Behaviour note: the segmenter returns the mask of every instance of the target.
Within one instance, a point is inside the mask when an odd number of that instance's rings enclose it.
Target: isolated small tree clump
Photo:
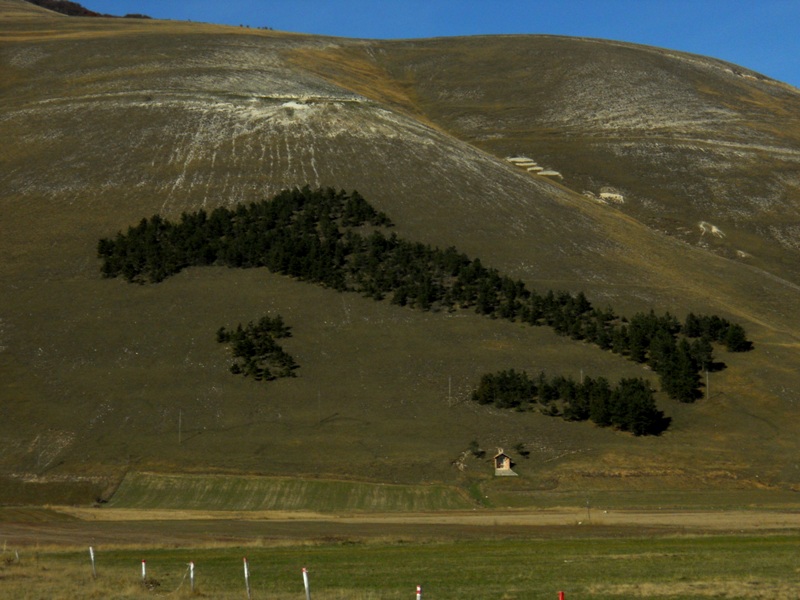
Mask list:
[[[229,344],[235,361],[230,368],[231,373],[248,376],[258,381],[263,380],[269,381],[281,377],[293,377],[298,366],[292,357],[276,342],[276,338],[286,338],[291,336],[290,328],[285,325],[282,316],[273,317],[265,316],[256,323],[250,322],[244,327],[240,324],[233,330],[226,330],[223,326],[218,329],[216,335],[217,342]]]
[[[480,443],[476,440],[472,440],[469,445],[469,450],[472,455],[476,458],[481,459],[485,457],[486,452],[480,448]]]
[[[527,449],[525,443],[520,442],[514,445],[514,450],[522,457],[527,459],[530,455],[530,451]]]

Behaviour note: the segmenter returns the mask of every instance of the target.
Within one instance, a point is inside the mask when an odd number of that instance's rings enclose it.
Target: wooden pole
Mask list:
[[[590,499],[588,496],[586,500],[587,517],[587,521],[591,522],[591,514],[590,509],[591,511],[590,503]]]
[[[450,375],[448,378],[448,407],[452,407],[452,378]]]

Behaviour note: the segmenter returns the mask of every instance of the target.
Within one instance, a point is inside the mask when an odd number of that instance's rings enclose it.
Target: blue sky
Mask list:
[[[199,21],[232,25],[266,26],[278,30],[359,38],[393,39],[486,34],[549,34],[592,37],[640,43],[705,55],[726,60],[800,87],[800,0],[409,0],[82,0],[81,4],[92,10],[111,14],[144,13],[156,18]]]

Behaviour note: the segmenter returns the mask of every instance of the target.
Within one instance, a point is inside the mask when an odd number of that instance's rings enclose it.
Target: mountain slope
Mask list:
[[[535,37],[487,38],[378,43],[178,23],[93,19],[88,23],[46,14],[15,0],[0,0],[0,134],[15,141],[0,148],[0,183],[2,306],[0,337],[2,469],[6,476],[59,480],[94,475],[98,490],[128,469],[207,470],[361,478],[383,481],[462,481],[488,473],[488,465],[474,458],[454,468],[473,440],[488,450],[524,443],[532,457],[520,464],[520,489],[649,486],[797,486],[798,292],[793,251],[771,232],[790,237],[796,190],[790,170],[800,149],[793,133],[797,93],[783,85],[714,72],[714,61],[621,44]],[[689,407],[658,398],[673,426],[660,438],[643,439],[532,414],[512,414],[473,405],[467,398],[481,373],[510,367],[551,373],[656,377],[620,357],[539,329],[463,313],[420,313],[255,270],[191,269],[158,285],[138,286],[100,278],[96,242],[155,213],[177,219],[182,212],[259,200],[284,188],[307,185],[356,190],[391,217],[402,237],[444,247],[452,245],[537,289],[583,290],[595,304],[629,314],[639,310],[717,313],[744,323],[757,349],[745,355],[719,354],[730,368],[711,375],[710,398]],[[225,350],[214,341],[214,331],[266,315],[279,313],[294,330],[285,347],[300,364],[297,379],[266,384],[231,376]],[[596,51],[619,63],[615,84],[622,87],[634,70],[642,93],[599,116],[597,107],[608,101],[607,76],[586,64]],[[563,181],[532,175],[504,158],[522,154],[563,173]],[[690,111],[661,98],[675,83],[704,90]],[[608,185],[625,193],[623,207],[602,204],[578,193]],[[732,195],[733,184],[752,186],[781,216]],[[519,74],[526,55],[559,68]],[[697,219],[717,225],[728,237],[700,236]],[[723,189],[713,202],[699,203],[691,190]],[[713,157],[701,173],[686,166],[701,151]],[[752,163],[746,170],[724,153],[735,151]],[[759,98],[759,106],[746,114],[741,97]],[[778,158],[787,173],[763,175]],[[656,146],[665,149],[655,161],[644,150]],[[734,258],[740,248],[753,258]]]
[[[736,66],[711,59],[652,48],[585,39],[575,40],[547,37],[532,39],[508,37],[492,39],[398,44],[387,53],[388,70],[411,80],[418,104],[430,118],[467,141],[496,154],[527,153],[564,174],[564,183],[576,191],[590,190],[596,194],[607,185],[619,190],[626,199],[622,209],[649,225],[688,242],[718,251],[723,256],[755,265],[797,283],[800,181],[797,177],[800,107],[797,90]],[[428,43],[436,43],[438,60],[447,68],[448,78],[436,76],[440,67],[429,59]],[[699,222],[715,224],[725,238],[702,233]]]

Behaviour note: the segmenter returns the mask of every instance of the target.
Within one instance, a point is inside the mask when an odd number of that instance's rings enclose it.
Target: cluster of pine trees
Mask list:
[[[588,342],[652,367],[660,376],[663,390],[671,397],[683,402],[693,402],[699,395],[700,371],[721,369],[724,364],[714,362],[712,342],[723,343],[729,351],[748,351],[751,346],[742,327],[717,316],[688,316],[684,327],[671,314],[638,313],[628,320],[617,315],[609,308],[602,310],[593,307],[582,292],[575,294],[550,291],[540,294],[520,282],[482,265],[479,259],[472,260],[454,248],[443,250],[385,235],[376,231],[359,245],[353,244],[354,253],[350,268],[351,288],[380,300],[390,294],[393,303],[421,308],[471,309],[488,316],[524,322],[537,326],[551,326],[558,334]]]
[[[220,206],[209,214],[204,210],[182,214],[179,222],[174,223],[155,215],[111,239],[101,239],[98,244],[98,255],[103,259],[102,272],[105,277],[123,276],[130,282],[158,282],[191,266],[223,265],[237,268],[266,267],[275,272],[318,283],[342,290],[347,289],[345,269],[353,241],[361,238],[349,229],[364,225],[387,226],[391,224],[386,216],[376,211],[355,191],[350,195],[330,189],[310,190],[306,187],[302,190],[287,190],[278,194],[272,201],[236,205],[232,210]]]
[[[216,333],[217,342],[229,344],[235,361],[230,368],[232,373],[252,377],[256,380],[272,380],[279,377],[294,377],[297,365],[291,355],[285,352],[275,339],[291,337],[290,328],[284,324],[282,316],[273,317],[265,316],[255,323],[250,322],[244,328],[240,323],[235,330],[230,331],[222,327]]]
[[[712,342],[724,343],[729,351],[743,351],[752,348],[742,327],[716,316],[689,316],[683,325],[669,314],[640,313],[627,320],[609,309],[595,309],[583,294],[551,291],[541,294],[451,247],[445,250],[401,239],[382,230],[392,225],[388,217],[376,210],[355,191],[350,194],[330,188],[312,190],[307,188],[282,191],[270,201],[181,215],[177,224],[155,215],[113,238],[99,240],[98,255],[103,259],[102,272],[107,277],[122,276],[133,282],[158,282],[188,266],[223,265],[240,268],[267,267],[272,271],[340,290],[357,292],[379,300],[387,298],[395,304],[427,310],[470,309],[487,316],[552,327],[559,334],[586,341],[652,367],[659,374],[663,390],[676,399],[688,403],[700,396],[700,371],[722,368],[723,364],[714,362]]]
[[[586,377],[580,382],[559,375],[548,379],[542,372],[535,378],[529,377],[525,371],[519,372],[512,369],[483,375],[476,390],[472,393],[472,400],[481,404],[522,411],[532,410],[538,407],[543,414],[557,416],[569,421],[582,421],[589,420],[602,427],[612,427],[638,435],[658,435],[667,428],[670,421],[656,406],[652,389],[646,380],[639,378],[625,378],[612,387],[607,379]]]

